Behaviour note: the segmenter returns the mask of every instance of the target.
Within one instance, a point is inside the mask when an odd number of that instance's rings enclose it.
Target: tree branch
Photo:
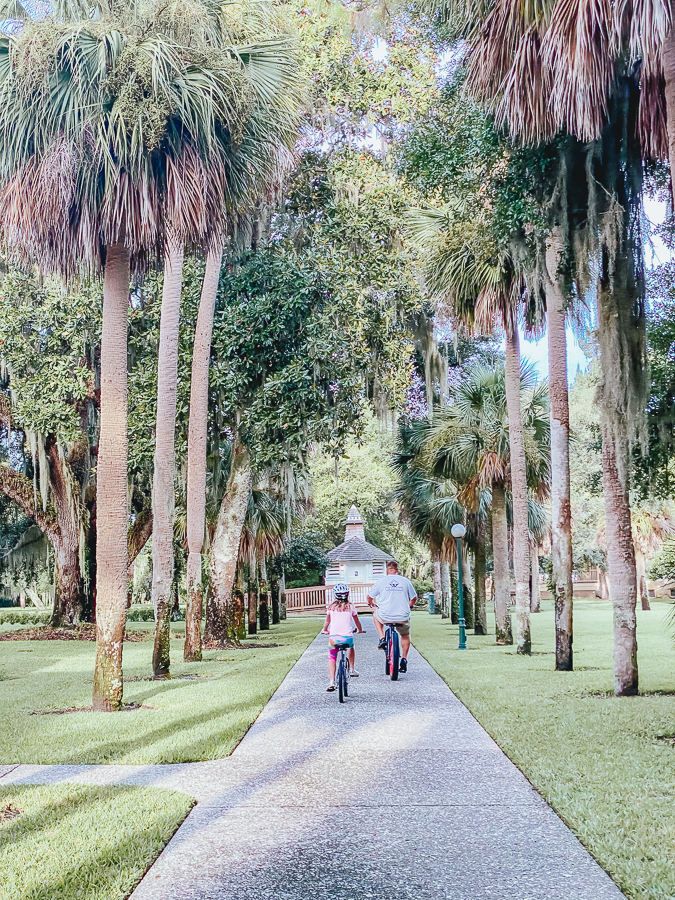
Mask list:
[[[48,507],[47,512],[43,511],[40,502],[40,495],[35,493],[33,483],[21,473],[14,470],[8,465],[0,463],[0,489],[11,499],[19,505],[26,515],[34,520],[36,525],[45,533],[52,543],[60,537],[60,531],[53,508]]]
[[[127,568],[132,565],[152,534],[153,528],[153,517],[151,507],[146,507],[137,515],[135,520],[128,530],[128,557]]]

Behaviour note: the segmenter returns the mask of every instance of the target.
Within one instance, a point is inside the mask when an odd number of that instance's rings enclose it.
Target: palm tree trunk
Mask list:
[[[54,604],[50,625],[57,627],[65,625],[79,625],[83,619],[85,604],[84,582],[80,558],[80,533],[84,508],[80,495],[79,486],[75,484],[66,460],[59,451],[57,441],[53,440],[47,450],[49,464],[51,493],[56,512],[56,519],[58,527],[58,537],[52,540],[55,558],[55,589]]]
[[[672,27],[663,44],[662,56],[665,86],[666,114],[666,121],[668,137],[668,146],[671,176],[671,191],[675,197],[675,188],[673,184],[675,169],[675,27]]]
[[[451,565],[450,570],[450,616],[452,624],[459,624],[459,606],[458,583],[458,573],[456,565]]]
[[[451,591],[450,566],[448,560],[441,560],[440,565],[441,591],[441,610],[443,618],[447,618],[451,603]]]
[[[636,547],[635,549],[638,592],[641,603],[641,608],[646,611],[650,610],[649,596],[647,584],[646,565],[644,553]]]
[[[539,570],[539,548],[536,542],[532,545],[531,552],[531,580],[530,603],[530,611],[533,613],[539,613],[541,608],[540,603]]]
[[[478,635],[487,635],[486,596],[485,578],[486,556],[486,550],[484,540],[479,540],[475,553],[474,575],[475,615],[474,633]]]
[[[603,489],[606,519],[607,558],[614,612],[614,663],[615,695],[620,696],[637,694],[638,686],[636,619],[637,580],[628,491],[619,476],[615,438],[606,422],[603,422],[602,449]],[[626,460],[624,464],[628,464],[628,449],[626,445]]]
[[[258,599],[258,592],[257,585],[254,580],[256,574],[252,573],[248,588],[248,636],[255,635],[257,631]]]
[[[127,332],[130,274],[129,251],[121,244],[114,244],[107,247],[104,277],[101,356],[100,430],[97,471],[97,557],[96,620],[97,647],[93,689],[93,710],[111,711],[121,709],[123,692],[122,671],[122,651],[126,612],[127,536]]]
[[[473,629],[475,622],[475,615],[471,565],[468,550],[464,544],[463,571],[463,595],[464,615],[466,627]]]
[[[260,561],[260,585],[259,606],[260,630],[269,630],[270,626],[269,615],[269,599],[267,575],[266,561],[263,554]]]
[[[518,331],[515,323],[512,329],[506,328],[505,383],[508,419],[513,518],[513,548],[516,591],[517,653],[529,655],[531,651],[529,580],[530,574],[528,497],[525,452],[520,401],[520,360]]]
[[[573,670],[573,613],[572,552],[569,441],[569,413],[565,305],[565,298],[559,283],[558,271],[562,246],[562,238],[555,231],[547,248],[547,284],[546,288],[548,328],[550,426],[551,456],[552,546],[552,580],[554,592],[556,641],[556,671],[569,671]]]
[[[438,607],[438,601],[440,600],[442,618],[447,618],[448,614],[443,604],[443,591],[441,569],[440,550],[432,542],[431,549],[431,553],[433,569],[433,575],[434,595]]]
[[[510,604],[510,579],[508,561],[508,528],[507,524],[505,491],[503,486],[493,484],[492,491],[492,518],[493,556],[494,570],[493,574],[495,601],[496,635],[496,643],[501,644],[513,644],[513,638],[509,608]]]
[[[198,661],[202,660],[201,637],[201,624],[203,603],[202,582],[202,555],[205,527],[208,400],[210,354],[214,313],[222,259],[222,246],[218,246],[210,251],[207,257],[196,328],[192,363],[187,461],[187,542],[188,546],[187,581],[186,636],[184,647],[184,661]]]
[[[170,242],[166,248],[160,326],[160,333],[153,489],[152,495],[153,525],[152,557],[153,561],[152,599],[155,612],[155,635],[153,657],[153,673],[155,678],[168,677],[170,667],[170,632],[172,589],[174,574],[173,532],[175,508],[175,433],[180,307],[184,250],[183,244]]]
[[[271,584],[270,595],[271,593],[272,617],[272,624],[280,624],[280,613],[279,590],[279,583],[276,577],[273,577]]]
[[[233,635],[232,592],[236,576],[240,542],[252,483],[252,475],[248,450],[235,439],[232,449],[232,462],[226,490],[220,509],[211,551],[210,568],[210,591],[207,607],[204,640],[226,645]]]

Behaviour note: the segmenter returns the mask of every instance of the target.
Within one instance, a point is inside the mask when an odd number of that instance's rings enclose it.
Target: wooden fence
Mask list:
[[[326,612],[326,604],[332,597],[332,585],[320,586],[299,588],[286,590],[286,609],[288,615],[319,615]],[[350,599],[354,604],[358,612],[365,612],[369,610],[367,602],[367,593],[373,583],[363,584],[350,584]]]

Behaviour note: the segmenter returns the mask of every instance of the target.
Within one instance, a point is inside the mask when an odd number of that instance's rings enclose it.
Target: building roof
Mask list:
[[[366,541],[356,535],[329,552],[326,556],[332,561],[358,561],[389,560],[393,559],[393,557]]]
[[[356,506],[353,503],[350,508],[346,519],[343,523],[344,525],[355,524],[365,524],[365,522],[362,518]]]

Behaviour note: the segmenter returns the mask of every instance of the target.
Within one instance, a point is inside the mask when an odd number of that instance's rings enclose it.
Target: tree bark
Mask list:
[[[530,611],[533,613],[539,613],[541,609],[540,604],[539,569],[539,547],[534,543],[531,549],[531,581],[530,604]]]
[[[637,584],[634,547],[632,534],[628,487],[623,485],[619,474],[616,455],[615,439],[607,423],[603,421],[602,451],[603,489],[606,519],[607,560],[610,579],[610,589],[614,612],[614,668],[615,692],[616,696],[635,695],[638,691],[638,680],[636,614]]]
[[[137,515],[133,524],[129,527],[127,539],[127,568],[131,567],[152,534],[153,530],[153,516],[151,507],[146,507]]]
[[[257,631],[258,601],[258,596],[257,585],[252,581],[250,581],[248,587],[248,636],[255,635]]]
[[[644,554],[640,550],[636,548],[635,552],[636,558],[636,563],[638,590],[641,603],[641,608],[646,611],[650,610],[649,596],[647,584],[646,566]]]
[[[252,483],[252,475],[248,450],[235,439],[232,450],[231,469],[225,494],[219,512],[216,530],[211,548],[210,571],[210,593],[207,605],[206,625],[204,639],[210,642],[217,642],[225,646],[232,637],[233,618],[232,613],[232,591],[236,576],[240,542]]]
[[[101,712],[121,709],[123,692],[122,669],[122,652],[126,611],[127,535],[127,331],[130,273],[129,251],[121,244],[114,244],[107,247],[103,292],[103,317],[101,351],[100,433],[97,469],[97,646],[93,690],[93,709]]]
[[[259,606],[260,630],[269,630],[270,626],[269,613],[269,598],[266,561],[263,555],[260,562],[260,575],[261,581],[260,585]]]
[[[447,560],[441,560],[440,565],[441,591],[441,602],[440,606],[443,619],[447,618],[451,607],[451,590],[450,565]]]
[[[513,638],[509,608],[510,604],[510,579],[508,563],[508,530],[506,512],[506,499],[503,485],[492,485],[492,518],[493,556],[494,570],[493,575],[495,600],[496,644],[513,644]]]
[[[463,591],[464,613],[466,628],[474,629],[475,619],[474,601],[471,566],[468,549],[464,543],[463,548]]]
[[[440,551],[432,543],[431,551],[433,570],[433,581],[435,598],[440,598],[441,604],[441,612],[442,618],[448,618],[448,612],[443,604],[443,593],[441,569]]]
[[[475,597],[475,616],[474,633],[478,635],[487,635],[486,596],[485,576],[486,558],[486,550],[484,541],[480,540],[476,546],[475,557],[474,575],[475,585],[474,593]]]
[[[222,259],[222,246],[218,246],[210,251],[207,257],[196,328],[192,363],[187,464],[187,541],[188,547],[187,582],[186,636],[184,648],[184,659],[189,662],[202,660],[201,639],[201,624],[203,603],[202,564],[201,554],[203,549],[205,524],[208,412],[209,371],[213,321]]]
[[[546,258],[546,282],[549,367],[549,396],[551,443],[552,560],[552,580],[554,595],[556,639],[556,671],[571,671],[573,667],[573,609],[571,503],[570,497],[569,418],[565,301],[558,274],[562,244],[562,237],[555,231],[547,247]]]
[[[167,240],[160,323],[160,341],[159,345],[153,489],[152,495],[153,527],[152,559],[153,563],[152,598],[155,615],[155,629],[153,659],[153,674],[155,678],[168,677],[170,670],[170,628],[174,558],[173,535],[175,508],[175,435],[180,308],[184,251],[182,242]]]
[[[675,197],[675,188],[672,183],[675,178],[675,27],[672,27],[663,44],[662,57],[665,84],[666,120],[671,178],[671,188],[672,196]]]
[[[44,512],[39,495],[36,505],[33,484],[21,473],[15,471],[7,465],[0,464],[0,489],[20,506],[26,515],[32,518],[51,543],[54,550],[56,571],[54,603],[50,623],[54,628],[78,624],[84,619],[85,603],[83,576],[80,565],[79,543],[81,520],[84,510],[75,484],[68,490],[65,479],[72,478],[66,469],[67,463],[59,454],[55,441],[47,449],[50,466],[50,477],[51,503]]]
[[[529,579],[530,575],[528,497],[526,464],[520,398],[520,359],[518,330],[515,324],[512,330],[506,328],[505,382],[508,420],[509,424],[509,445],[511,477],[513,520],[513,551],[516,592],[517,653],[529,655],[531,651]]]
[[[279,584],[276,578],[273,578],[271,585],[272,620],[273,625],[280,623],[280,613],[279,590]]]

